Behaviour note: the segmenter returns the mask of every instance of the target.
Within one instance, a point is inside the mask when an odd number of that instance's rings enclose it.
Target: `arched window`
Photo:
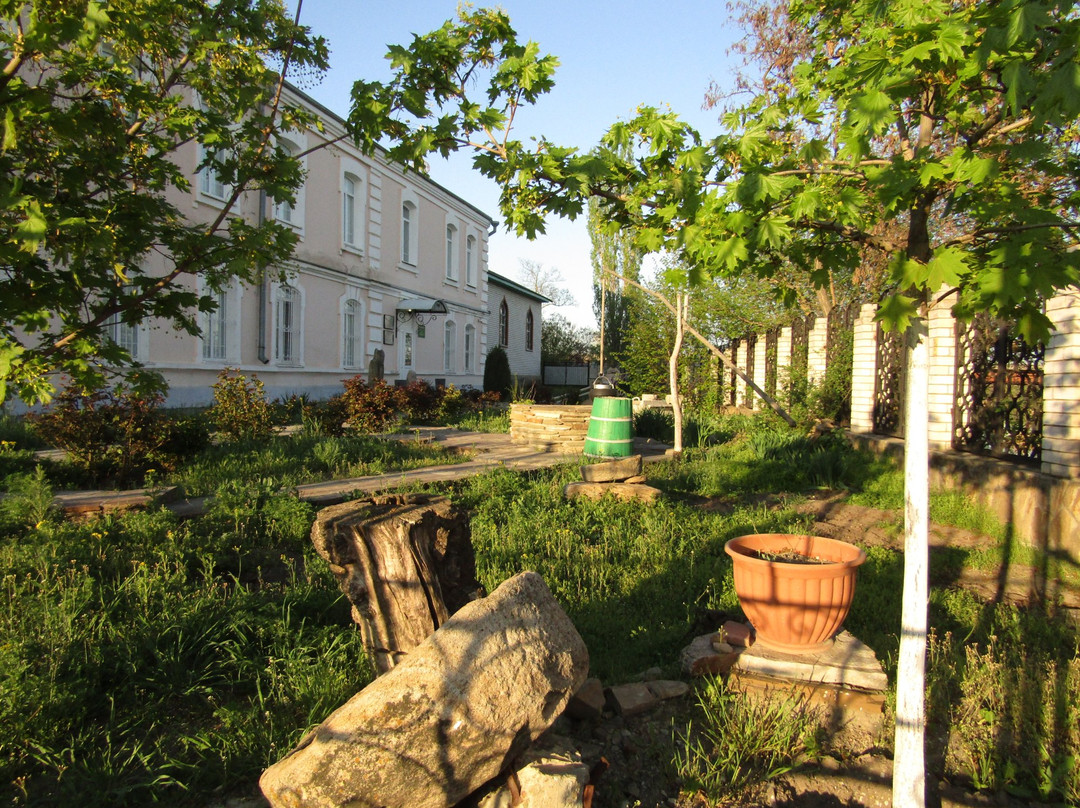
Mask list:
[[[455,371],[456,353],[456,324],[452,321],[448,320],[445,325],[444,336],[444,371],[451,373]]]
[[[506,348],[509,344],[509,316],[508,305],[505,297],[501,302],[499,309],[499,345]]]
[[[355,368],[359,366],[362,355],[362,327],[361,306],[358,300],[350,299],[345,301],[342,312],[342,365],[346,368]]]
[[[466,278],[465,276],[466,285],[472,287],[476,285],[476,237],[471,235],[466,238]]]
[[[534,317],[531,308],[530,308],[526,315],[525,326],[525,335],[526,351],[533,351],[534,345]]]
[[[416,244],[417,212],[415,203],[406,200],[402,206],[401,249],[401,259],[404,264],[416,265]]]
[[[475,329],[473,325],[469,324],[464,328],[464,370],[470,373],[474,368],[475,342]]]

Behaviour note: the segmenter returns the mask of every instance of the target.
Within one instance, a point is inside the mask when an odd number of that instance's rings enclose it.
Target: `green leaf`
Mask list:
[[[959,285],[962,277],[968,272],[967,255],[963,250],[955,247],[948,247],[937,250],[926,267],[926,287],[932,291],[936,291],[944,285],[955,287]]]
[[[880,322],[885,331],[906,331],[912,318],[916,315],[917,309],[914,298],[899,294],[895,294],[887,297],[882,301],[875,316],[875,321]]]
[[[730,270],[736,269],[740,263],[746,260],[748,256],[746,241],[742,237],[735,236],[717,242],[715,253],[717,261]]]
[[[2,140],[0,144],[0,151],[6,152],[17,147],[17,132],[15,124],[14,110],[9,107],[6,111],[4,119],[4,128]]]
[[[23,251],[30,253],[36,252],[47,231],[47,221],[38,202],[34,200],[28,204],[26,218],[16,226],[15,231],[16,238],[22,242],[19,247]]]

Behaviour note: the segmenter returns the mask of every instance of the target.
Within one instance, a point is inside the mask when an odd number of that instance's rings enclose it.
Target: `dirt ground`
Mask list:
[[[555,729],[575,738],[587,764],[595,770],[601,758],[609,765],[596,779],[594,808],[700,808],[706,803],[691,795],[681,796],[671,764],[673,730],[687,722],[693,699],[689,697],[665,703],[650,713],[629,718],[615,717],[594,725],[566,724]],[[844,749],[766,784],[760,792],[743,800],[739,806],[789,806],[801,808],[871,808],[890,806],[892,763],[887,750],[875,745],[877,739],[868,736],[843,739]],[[814,534],[860,543],[902,549],[902,537],[896,513],[847,504],[841,496],[801,504],[800,510],[815,517]],[[966,571],[956,580],[935,581],[935,584],[967,587],[987,600],[1022,604],[1049,597],[1068,609],[1080,609],[1080,590],[1047,582],[1040,570],[1019,564],[995,570]],[[928,805],[946,808],[979,808],[983,806],[1030,807],[1031,801],[1014,799],[1005,794],[970,793],[962,783],[928,782]],[[931,529],[931,553],[943,552],[951,548],[985,547],[990,539],[965,530],[935,525]],[[725,504],[702,502],[701,507],[720,510]]]

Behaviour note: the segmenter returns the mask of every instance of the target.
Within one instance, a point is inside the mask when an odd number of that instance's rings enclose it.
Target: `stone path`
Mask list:
[[[461,479],[498,467],[527,471],[580,461],[580,455],[552,453],[512,442],[508,434],[475,433],[444,427],[429,427],[392,435],[387,438],[404,441],[436,442],[445,447],[470,452],[474,457],[462,463],[427,467],[372,476],[343,479],[299,485],[294,489],[300,499],[321,507],[341,502],[354,493],[370,494],[412,484],[421,485]],[[207,506],[207,497],[182,499],[175,487],[124,491],[85,491],[57,493],[53,502],[70,515],[84,515],[146,506],[155,501],[162,502],[181,517],[188,518],[202,514]],[[643,455],[644,462],[655,462],[665,458],[668,446],[649,439],[634,438],[634,452]]]

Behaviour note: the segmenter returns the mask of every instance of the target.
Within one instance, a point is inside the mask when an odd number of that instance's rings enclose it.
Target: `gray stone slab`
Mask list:
[[[831,647],[820,652],[805,654],[792,654],[768,648],[759,643],[747,649],[740,654],[734,666],[736,671],[794,681],[834,684],[874,691],[885,691],[888,685],[887,677],[873,651],[849,632],[843,631],[836,638]]]

